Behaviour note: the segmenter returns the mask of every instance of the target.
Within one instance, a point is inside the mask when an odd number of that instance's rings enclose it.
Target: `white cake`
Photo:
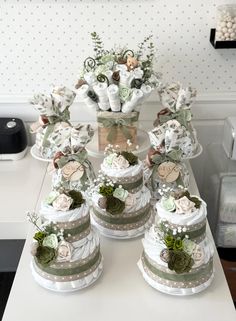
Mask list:
[[[206,205],[204,201],[197,197],[187,194],[187,196],[174,199],[169,199],[164,197],[156,204],[157,216],[157,222],[145,234],[143,241],[143,245],[144,251],[138,263],[138,266],[144,278],[151,286],[160,291],[168,294],[177,295],[190,295],[201,291],[208,287],[212,282],[214,273],[213,262],[213,247],[210,241],[206,236]]]
[[[49,246],[55,248],[55,256],[52,261],[45,262],[45,258],[38,257],[37,251],[40,246],[38,240],[33,243],[33,246],[36,246],[31,264],[32,271],[34,279],[42,286],[50,290],[61,292],[66,292],[78,290],[87,287],[96,281],[102,272],[102,257],[100,251],[100,244],[98,234],[95,229],[91,227],[90,222],[89,206],[84,202],[79,206],[72,209],[68,208],[71,202],[70,198],[72,198],[69,193],[58,193],[52,192],[46,203],[43,203],[40,210],[40,214],[43,222],[43,227],[46,227],[46,231],[50,231],[47,237],[52,238],[54,241],[47,241],[44,245],[45,239],[44,237],[42,246]],[[55,234],[51,235],[59,231],[56,237],[58,240],[54,246],[55,238]],[[62,234],[64,236],[60,239]]]
[[[151,197],[150,192],[143,184],[143,165],[138,159],[131,165],[124,156],[119,153],[114,152],[105,158],[101,166],[101,170],[98,179],[100,186],[110,185],[113,190],[113,194],[112,197],[117,196],[115,201],[113,197],[112,201],[116,202],[117,197],[124,204],[117,205],[122,207],[122,210],[118,213],[112,213],[112,207],[109,211],[108,207],[100,206],[100,200],[107,197],[100,193],[99,188],[93,192],[92,198],[93,212],[93,220],[100,232],[107,236],[117,238],[130,238],[140,236],[151,225],[153,218],[150,202]]]

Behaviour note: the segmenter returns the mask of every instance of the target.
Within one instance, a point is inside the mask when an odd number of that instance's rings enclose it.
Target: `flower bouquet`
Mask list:
[[[105,146],[110,143],[119,145],[124,147],[128,138],[134,143],[136,142],[137,126],[140,105],[149,97],[154,88],[159,87],[159,75],[153,71],[154,50],[154,46],[152,42],[152,36],[147,37],[138,47],[138,51],[135,52],[127,48],[117,48],[109,50],[104,49],[103,43],[98,35],[95,32],[91,34],[94,45],[95,57],[89,57],[84,61],[84,65],[79,77],[79,80],[76,86],[78,95],[87,107],[97,112],[99,149],[104,150]]]

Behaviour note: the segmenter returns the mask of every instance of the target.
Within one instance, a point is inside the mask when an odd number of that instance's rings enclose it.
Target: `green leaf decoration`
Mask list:
[[[173,249],[176,250],[183,250],[183,241],[179,238],[180,239],[176,239],[174,242]]]
[[[43,246],[40,245],[37,249],[36,256],[37,259],[39,263],[43,266],[48,266],[56,257],[56,253],[55,249],[49,247]]]
[[[129,163],[132,167],[133,166],[138,164],[138,157],[131,152],[126,151],[122,151],[121,154]]]
[[[71,204],[70,209],[73,209],[81,207],[82,204],[86,202],[85,201],[81,192],[79,191],[77,191],[73,190],[69,192],[68,195],[73,199],[73,203]]]
[[[106,208],[107,212],[113,215],[117,215],[122,213],[124,211],[125,207],[125,202],[124,202],[113,196],[107,196],[107,201]]]
[[[185,273],[190,271],[194,263],[194,261],[191,257],[190,255],[183,251],[179,250],[170,250],[169,252],[169,256],[168,267],[169,269],[174,271],[178,274]]]
[[[174,248],[175,238],[171,235],[166,235],[164,239],[164,242],[168,249],[170,249],[170,250]]]
[[[36,232],[33,238],[37,241],[38,241],[39,244],[43,244],[42,243],[44,239],[47,235],[48,234],[42,231],[37,231],[39,232]]]
[[[115,188],[109,185],[109,186],[102,185],[104,186],[100,186],[99,191],[100,194],[104,196],[112,196],[115,189]]]

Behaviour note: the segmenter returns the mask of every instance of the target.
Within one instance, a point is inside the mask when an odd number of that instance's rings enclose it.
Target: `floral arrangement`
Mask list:
[[[70,115],[69,108],[73,102],[75,98],[76,94],[75,92],[65,87],[55,87],[49,97],[43,94],[36,94],[30,102],[39,113],[40,114],[39,119],[36,123],[34,123],[31,127],[32,132],[37,132],[40,128],[49,126],[50,131],[51,133],[52,126],[59,122],[65,122],[64,127],[70,127],[69,119],[70,121]]]
[[[42,266],[47,266],[55,262],[65,262],[70,261],[73,254],[73,248],[72,244],[66,241],[65,238],[71,235],[65,235],[63,229],[58,230],[53,224],[45,225],[41,227],[37,223],[39,219],[37,215],[33,212],[32,214],[28,213],[28,219],[36,228],[36,232],[33,237],[34,241],[31,246],[31,253],[35,258]]]
[[[152,40],[152,36],[148,36],[138,46],[138,50],[134,51],[127,48],[114,48],[110,50],[105,49],[102,40],[95,31],[91,35],[94,47],[94,57],[89,57],[85,59],[83,68],[80,73],[78,83],[75,85],[78,90],[78,94],[82,101],[90,108],[95,110],[110,111],[128,113],[132,112],[136,106],[142,104],[145,99],[150,95],[153,89],[159,86],[159,79],[160,75],[154,72],[153,65],[155,53],[155,49]]]
[[[204,257],[204,253],[202,247],[190,239],[186,233],[186,229],[184,226],[183,228],[179,227],[173,230],[168,227],[168,222],[162,221],[155,231],[165,248],[161,251],[160,256],[161,260],[168,264],[168,268],[178,274],[185,273],[189,272],[194,265],[196,267],[201,265],[203,261]]]
[[[128,139],[127,142],[126,150],[122,150],[119,145],[114,146],[110,144],[105,148],[105,152],[104,153],[106,156],[104,160],[104,164],[109,167],[116,169],[125,169],[131,167],[129,166],[134,166],[138,164],[138,157],[131,151],[129,149],[132,145],[132,143]],[[140,148],[136,145],[136,149]]]
[[[112,180],[108,177],[103,174],[101,170],[100,170],[97,178],[87,191],[88,195],[92,197],[92,196],[96,195],[97,205],[103,210],[107,212],[112,215],[118,215],[122,213],[126,207],[132,206],[134,202],[134,198],[132,194],[131,194],[119,184]]]
[[[73,191],[75,190],[67,191],[62,190],[58,191],[52,191],[45,200],[46,205],[50,205],[57,211],[66,211],[73,210],[73,209],[81,207],[82,204],[85,203],[85,199],[83,197],[82,193],[79,191]]]
[[[190,195],[189,191],[181,186],[178,186],[179,190],[179,192],[174,192],[174,189],[170,187],[165,187],[167,186],[163,185],[163,188],[159,190],[159,194],[161,195],[161,206],[167,211],[179,214],[186,214],[191,213],[195,211],[201,207],[201,201],[198,197],[192,196]]]

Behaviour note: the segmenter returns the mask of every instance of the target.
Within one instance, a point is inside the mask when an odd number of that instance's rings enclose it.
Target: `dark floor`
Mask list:
[[[11,288],[15,276],[15,272],[0,272],[0,320],[1,320],[3,315],[8,298]]]

